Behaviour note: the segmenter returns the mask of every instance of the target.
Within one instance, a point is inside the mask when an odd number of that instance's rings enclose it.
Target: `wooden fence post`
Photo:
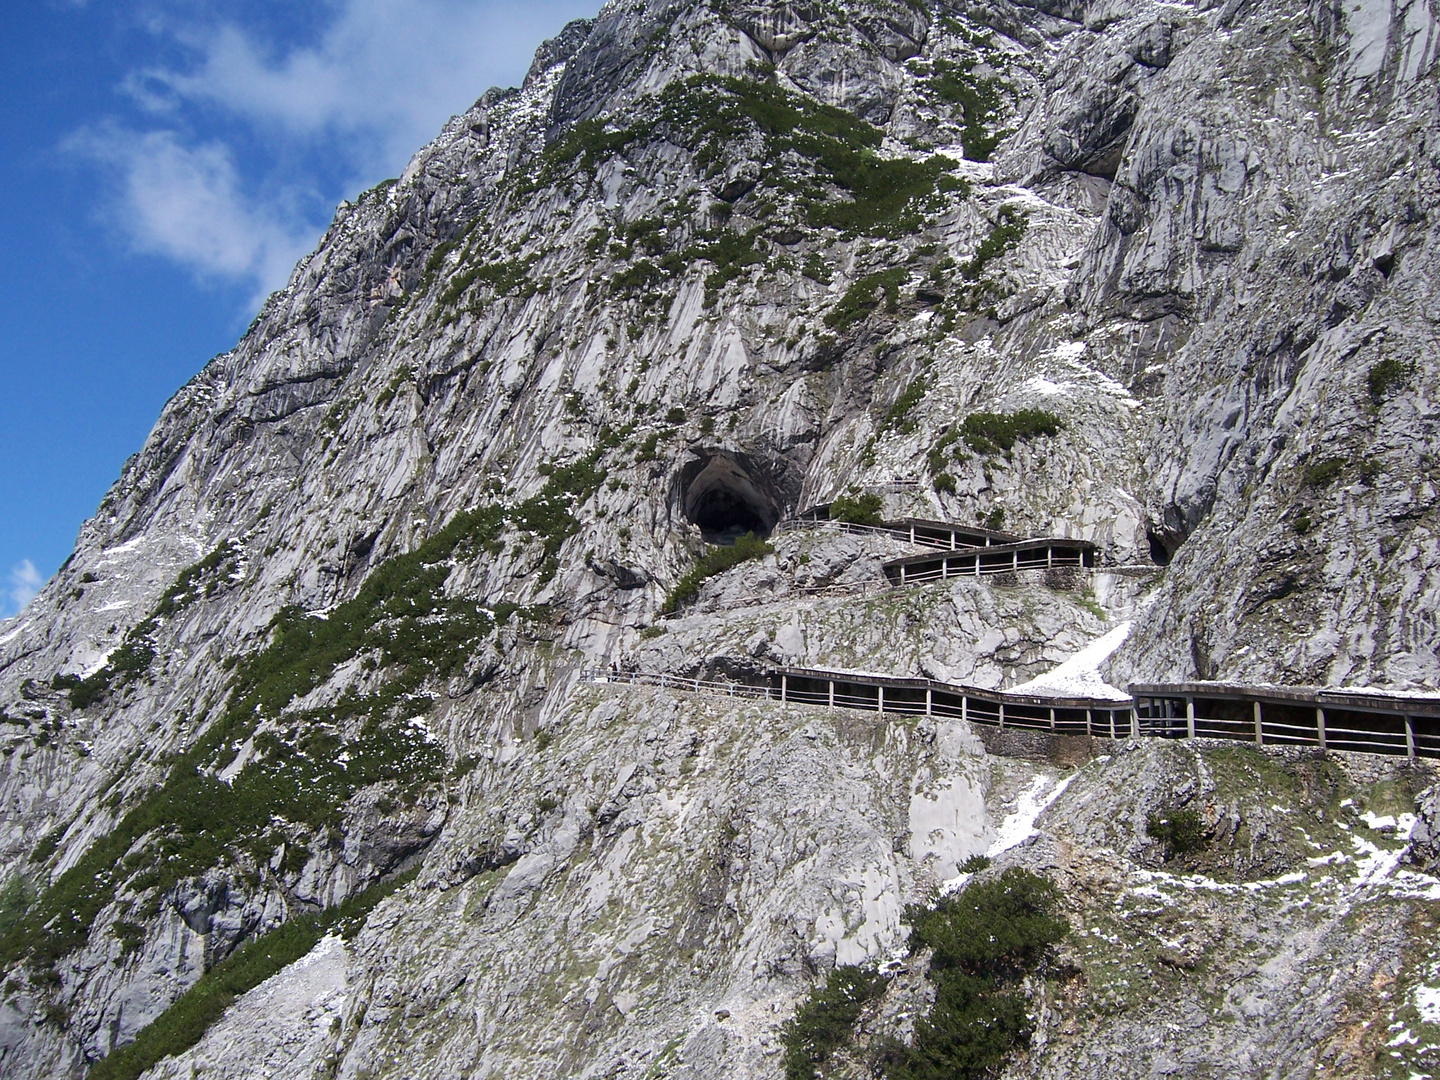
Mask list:
[[[783,704],[788,701],[788,675],[782,672],[781,693],[780,699]]]
[[[1316,712],[1316,717],[1318,744],[1322,751],[1326,749],[1326,717],[1324,707],[1317,707]]]
[[[933,688],[927,686],[926,691],[926,708],[925,715],[929,716],[933,716]]]
[[[1195,716],[1194,699],[1188,696],[1186,700],[1187,739],[1195,739]]]
[[[1005,717],[1004,712],[1004,706],[1002,701],[998,706],[999,712],[999,728],[1003,730]]]
[[[883,716],[884,712],[884,689],[883,685],[877,685],[877,712]]]
[[[1416,755],[1414,733],[1413,729],[1412,718],[1408,715],[1404,717],[1407,752],[1407,756],[1413,759]]]
[[[828,703],[829,707],[833,708],[835,704],[835,683],[833,679],[828,681]]]
[[[1257,699],[1253,704],[1253,713],[1255,736],[1255,741],[1257,745],[1263,745],[1262,710],[1262,703]]]

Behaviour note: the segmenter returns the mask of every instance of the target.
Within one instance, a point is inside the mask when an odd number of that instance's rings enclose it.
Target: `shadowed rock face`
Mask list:
[[[327,945],[205,1039],[155,1075],[416,1076],[776,1077],[778,1027],[819,972],[901,947],[900,911],[996,836],[1048,765],[988,758],[970,730],[586,685],[578,674],[617,663],[694,679],[790,665],[888,672],[1001,688],[1035,678],[1127,618],[1135,627],[1106,669],[1113,684],[1191,678],[1435,689],[1437,593],[1437,120],[1434,19],[1426,5],[1237,3],[712,3],[608,4],[541,47],[521,89],[488,92],[415,155],[402,177],[349,203],[242,340],[178,391],[79,537],[73,557],[0,639],[0,887],[21,873],[41,888],[0,994],[0,1074],[67,1077],[134,1036],[239,942],[412,866],[420,871],[351,944]],[[1045,987],[1037,1012],[1036,1076],[1175,1072],[1145,1034],[1181,1028],[1216,1075],[1305,1072],[1415,1018],[1390,1015],[1434,958],[1404,888],[1344,877],[1303,896],[1268,883],[1243,893],[1155,884],[1195,927],[1162,926],[1173,964],[1114,918],[1112,897],[1141,906],[1162,863],[1144,823],[1171,799],[1193,802],[1217,848],[1187,871],[1265,881],[1315,869],[1294,822],[1333,821],[1342,798],[1386,800],[1418,779],[1324,775],[1307,765],[1152,746],[1097,763],[1049,812],[1042,840],[1007,857],[1072,881],[1077,926],[1100,927],[1070,956],[1092,989]],[[656,617],[706,541],[771,530],[785,514],[864,490],[883,493],[885,513],[1095,541],[1104,565],[1082,590],[972,580],[883,592],[881,562],[909,552],[884,538],[782,531],[772,553],[704,581],[672,620]],[[974,436],[1023,408],[1054,420],[1007,447]],[[1357,862],[1372,858],[1328,825],[1314,836]],[[1352,885],[1375,916],[1349,918]]]

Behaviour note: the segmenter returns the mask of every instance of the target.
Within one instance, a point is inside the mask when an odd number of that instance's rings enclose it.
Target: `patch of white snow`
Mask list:
[[[1011,692],[1047,696],[1090,697],[1118,701],[1129,701],[1130,695],[1104,682],[1098,669],[1127,639],[1133,623],[1126,621],[1096,640],[1050,671],[1026,683],[1011,688]]]

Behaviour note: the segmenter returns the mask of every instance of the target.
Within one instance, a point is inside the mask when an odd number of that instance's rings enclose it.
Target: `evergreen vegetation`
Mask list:
[[[828,328],[841,331],[866,318],[880,307],[882,295],[887,311],[893,313],[898,309],[899,289],[906,279],[908,273],[904,267],[895,267],[865,276],[850,286],[832,311],[826,314],[824,321]]]
[[[1008,455],[1017,442],[1044,436],[1056,436],[1064,425],[1061,419],[1053,413],[1039,409],[1027,408],[1008,414],[981,412],[969,414],[961,424],[964,441],[975,451],[983,454],[1004,453]]]
[[[92,1066],[86,1080],[134,1080],[161,1059],[176,1055],[193,1047],[236,998],[309,953],[325,934],[334,933],[348,940],[355,936],[376,904],[414,878],[414,871],[375,885],[333,908],[295,918],[238,948],[232,955],[210,969],[166,1011],[138,1032],[134,1042],[118,1049]]]
[[[1205,842],[1205,833],[1203,821],[1195,811],[1189,808],[1171,807],[1148,815],[1146,829],[1148,835],[1164,843],[1167,860],[1176,856],[1188,854],[1199,849]]]
[[[935,62],[929,85],[933,92],[943,101],[960,107],[964,120],[961,141],[967,159],[982,162],[988,161],[998,144],[1009,132],[995,125],[1003,102],[1003,92],[1009,88],[1000,76],[977,75],[975,69],[981,61],[974,57],[952,61],[940,60]]]
[[[747,533],[727,545],[712,546],[680,580],[666,597],[663,609],[667,614],[673,614],[696,597],[704,581],[745,562],[772,554],[774,549],[770,543],[752,533]]]
[[[1306,487],[1319,488],[1328,486],[1342,474],[1347,463],[1345,458],[1334,457],[1314,462],[1306,466],[1301,477]]]
[[[942,898],[933,909],[916,906],[906,910],[905,918],[912,928],[910,951],[932,950],[927,976],[934,985],[935,999],[927,1015],[917,1021],[911,1043],[883,1037],[857,1048],[869,1074],[893,1080],[990,1080],[1013,1054],[1029,1044],[1031,1025],[1023,983],[1042,968],[1055,945],[1069,932],[1059,912],[1059,892],[1050,881],[1015,867],[991,879],[973,882],[960,893]],[[836,967],[782,1029],[785,1080],[816,1080],[839,1049],[858,1044],[856,1025],[867,1003],[885,994],[888,978],[858,967]],[[982,856],[966,862],[965,872],[982,872],[990,862]]]
[[[597,451],[566,466],[553,468],[539,493],[510,510],[492,505],[461,513],[412,552],[387,560],[367,577],[356,596],[321,618],[290,607],[274,616],[267,647],[235,662],[225,709],[193,748],[168,760],[164,780],[52,883],[0,939],[0,963],[9,966],[23,958],[39,973],[84,944],[96,918],[119,892],[149,896],[151,906],[175,882],[244,858],[263,864],[283,844],[303,859],[309,841],[340,824],[345,802],[361,787],[385,783],[405,802],[444,776],[445,752],[411,721],[434,704],[424,684],[451,676],[501,615],[444,588],[456,562],[499,553],[506,525],[531,533],[543,543],[539,578],[554,575],[561,545],[579,528],[573,512],[604,480]],[[238,564],[238,549],[226,545],[180,576],[142,626],[146,643],[160,621],[220,587]],[[366,695],[347,690],[324,708],[287,713],[292,702],[327,682],[338,666],[359,657],[385,677]],[[254,754],[229,784],[216,777],[253,735]],[[112,656],[109,678],[133,679],[136,668]]]
[[[891,1041],[881,1052],[886,1076],[892,1080],[977,1080],[995,1076],[1010,1055],[1028,1045],[1031,1029],[1022,982],[1042,966],[1054,945],[1069,931],[1058,911],[1059,892],[1049,880],[1014,867],[991,879],[973,882],[961,892],[941,899],[933,909],[910,908],[905,917],[912,927],[911,949],[933,949],[928,976],[935,985],[935,1001],[926,1017],[917,1022],[911,1045]]]
[[[912,381],[901,393],[881,417],[877,429],[882,432],[896,428],[903,434],[911,434],[916,430],[917,422],[911,414],[916,406],[922,401],[928,388],[928,381],[923,376]]]
[[[1369,370],[1367,376],[1367,387],[1372,403],[1379,405],[1393,393],[1407,385],[1414,374],[1415,366],[1413,362],[1405,361],[1395,357],[1388,357],[1374,364]]]
[[[877,973],[860,967],[836,965],[828,974],[823,984],[814,991],[782,1029],[783,1065],[785,1080],[813,1080],[834,1052],[851,1040],[854,1027],[866,1003],[882,995],[890,980]]]
[[[99,670],[83,679],[74,675],[56,675],[51,684],[54,689],[66,691],[72,708],[85,709],[102,697],[113,687],[123,687],[137,681],[146,675],[157,654],[153,636],[164,620],[174,617],[199,599],[211,597],[229,581],[239,568],[240,548],[237,542],[231,540],[219,545],[204,558],[183,571],[163,594],[148,616],[129,630],[122,641]]]
[[[883,501],[879,495],[874,493],[858,493],[837,496],[829,505],[828,515],[830,520],[870,526],[878,526],[882,524]]]

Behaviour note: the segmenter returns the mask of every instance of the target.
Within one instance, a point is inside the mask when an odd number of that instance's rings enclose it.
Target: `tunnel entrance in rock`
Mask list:
[[[681,509],[686,519],[699,528],[706,543],[727,544],[748,533],[767,537],[781,516],[773,481],[751,461],[729,454],[715,454],[693,462],[682,477]]]

